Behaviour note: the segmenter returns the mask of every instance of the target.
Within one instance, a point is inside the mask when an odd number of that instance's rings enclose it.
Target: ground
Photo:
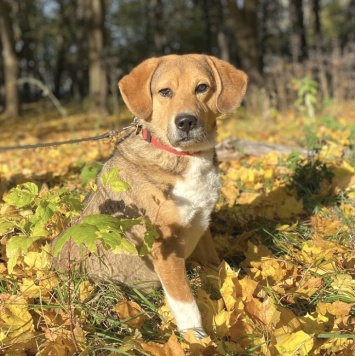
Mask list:
[[[82,201],[88,191],[94,188],[94,178],[101,162],[109,156],[115,143],[114,139],[32,150],[0,152],[0,297],[0,355],[108,355],[117,353],[125,355],[337,355],[353,355],[355,351],[354,327],[355,323],[355,209],[354,144],[355,128],[355,107],[353,102],[340,105],[328,105],[313,118],[294,110],[284,113],[248,113],[242,108],[234,116],[219,120],[219,140],[229,137],[299,146],[310,150],[310,155],[302,156],[295,152],[287,156],[274,153],[256,157],[241,154],[240,159],[220,163],[223,186],[220,198],[212,217],[211,228],[216,246],[223,261],[218,268],[203,267],[189,261],[189,275],[203,319],[203,324],[210,337],[197,341],[192,334],[178,335],[161,292],[145,295],[136,290],[125,289],[108,282],[94,284],[72,267],[63,278],[51,271],[51,258],[48,244],[80,210]],[[42,110],[35,106],[21,118],[10,120],[0,117],[0,146],[32,144],[92,136],[127,125],[132,118],[123,108],[120,115],[101,118],[84,114],[78,109],[71,109],[65,119],[51,110]]]

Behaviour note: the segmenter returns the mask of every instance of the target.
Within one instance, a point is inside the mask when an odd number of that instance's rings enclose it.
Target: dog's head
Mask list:
[[[192,54],[183,56],[171,55],[146,60],[133,69],[132,72],[122,78],[118,84],[124,101],[131,112],[140,119],[145,120],[145,124],[155,137],[163,143],[185,151],[199,151],[211,148],[215,145],[216,129],[216,117],[222,114],[228,114],[239,106],[246,90],[247,80],[247,75],[226,62],[210,56]]]

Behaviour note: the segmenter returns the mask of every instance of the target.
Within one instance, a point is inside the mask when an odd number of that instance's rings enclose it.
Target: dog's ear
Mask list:
[[[237,69],[229,63],[211,56],[207,56],[207,60],[213,72],[217,87],[217,108],[220,113],[225,114],[231,113],[234,110],[239,106],[243,98],[246,91],[247,83],[247,75],[243,72]]]
[[[152,105],[151,82],[153,75],[160,62],[160,58],[151,58],[144,61],[132,70],[129,74],[124,76],[119,82],[118,84],[121,94],[126,105],[133,115],[141,119],[146,119],[152,114]]]

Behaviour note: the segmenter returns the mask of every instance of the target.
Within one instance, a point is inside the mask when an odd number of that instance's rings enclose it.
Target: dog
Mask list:
[[[147,256],[116,254],[98,245],[98,254],[87,254],[82,264],[88,274],[94,278],[109,279],[147,291],[162,285],[167,301],[175,318],[178,329],[181,333],[193,329],[197,338],[207,337],[203,328],[199,311],[188,281],[184,261],[193,254],[195,260],[203,264],[219,265],[219,258],[215,249],[209,229],[210,215],[219,196],[220,183],[214,146],[217,133],[216,118],[222,114],[231,113],[239,106],[246,91],[247,75],[226,62],[211,56],[195,54],[169,55],[145,60],[119,81],[119,88],[125,103],[138,122],[136,130],[132,130],[118,143],[112,156],[103,166],[97,180],[97,190],[89,195],[85,201],[82,216],[93,214],[107,214],[120,218],[146,217],[153,223],[159,235]],[[101,183],[100,176],[115,167],[119,167],[119,178],[128,183],[131,189],[117,194]],[[62,249],[55,262],[57,268],[68,266],[69,261],[80,257],[80,247],[68,242]],[[145,227],[135,225],[126,237],[137,246],[141,245]]]

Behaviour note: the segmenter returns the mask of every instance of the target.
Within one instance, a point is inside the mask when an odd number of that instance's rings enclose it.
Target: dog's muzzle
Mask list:
[[[177,129],[187,134],[188,135],[190,131],[196,128],[198,122],[196,116],[188,114],[181,114],[175,117],[175,125]]]
[[[203,127],[199,119],[195,116],[191,114],[183,113],[177,115],[171,124],[168,133],[168,138],[173,146],[183,144],[194,143],[198,143],[204,141],[205,136]]]

